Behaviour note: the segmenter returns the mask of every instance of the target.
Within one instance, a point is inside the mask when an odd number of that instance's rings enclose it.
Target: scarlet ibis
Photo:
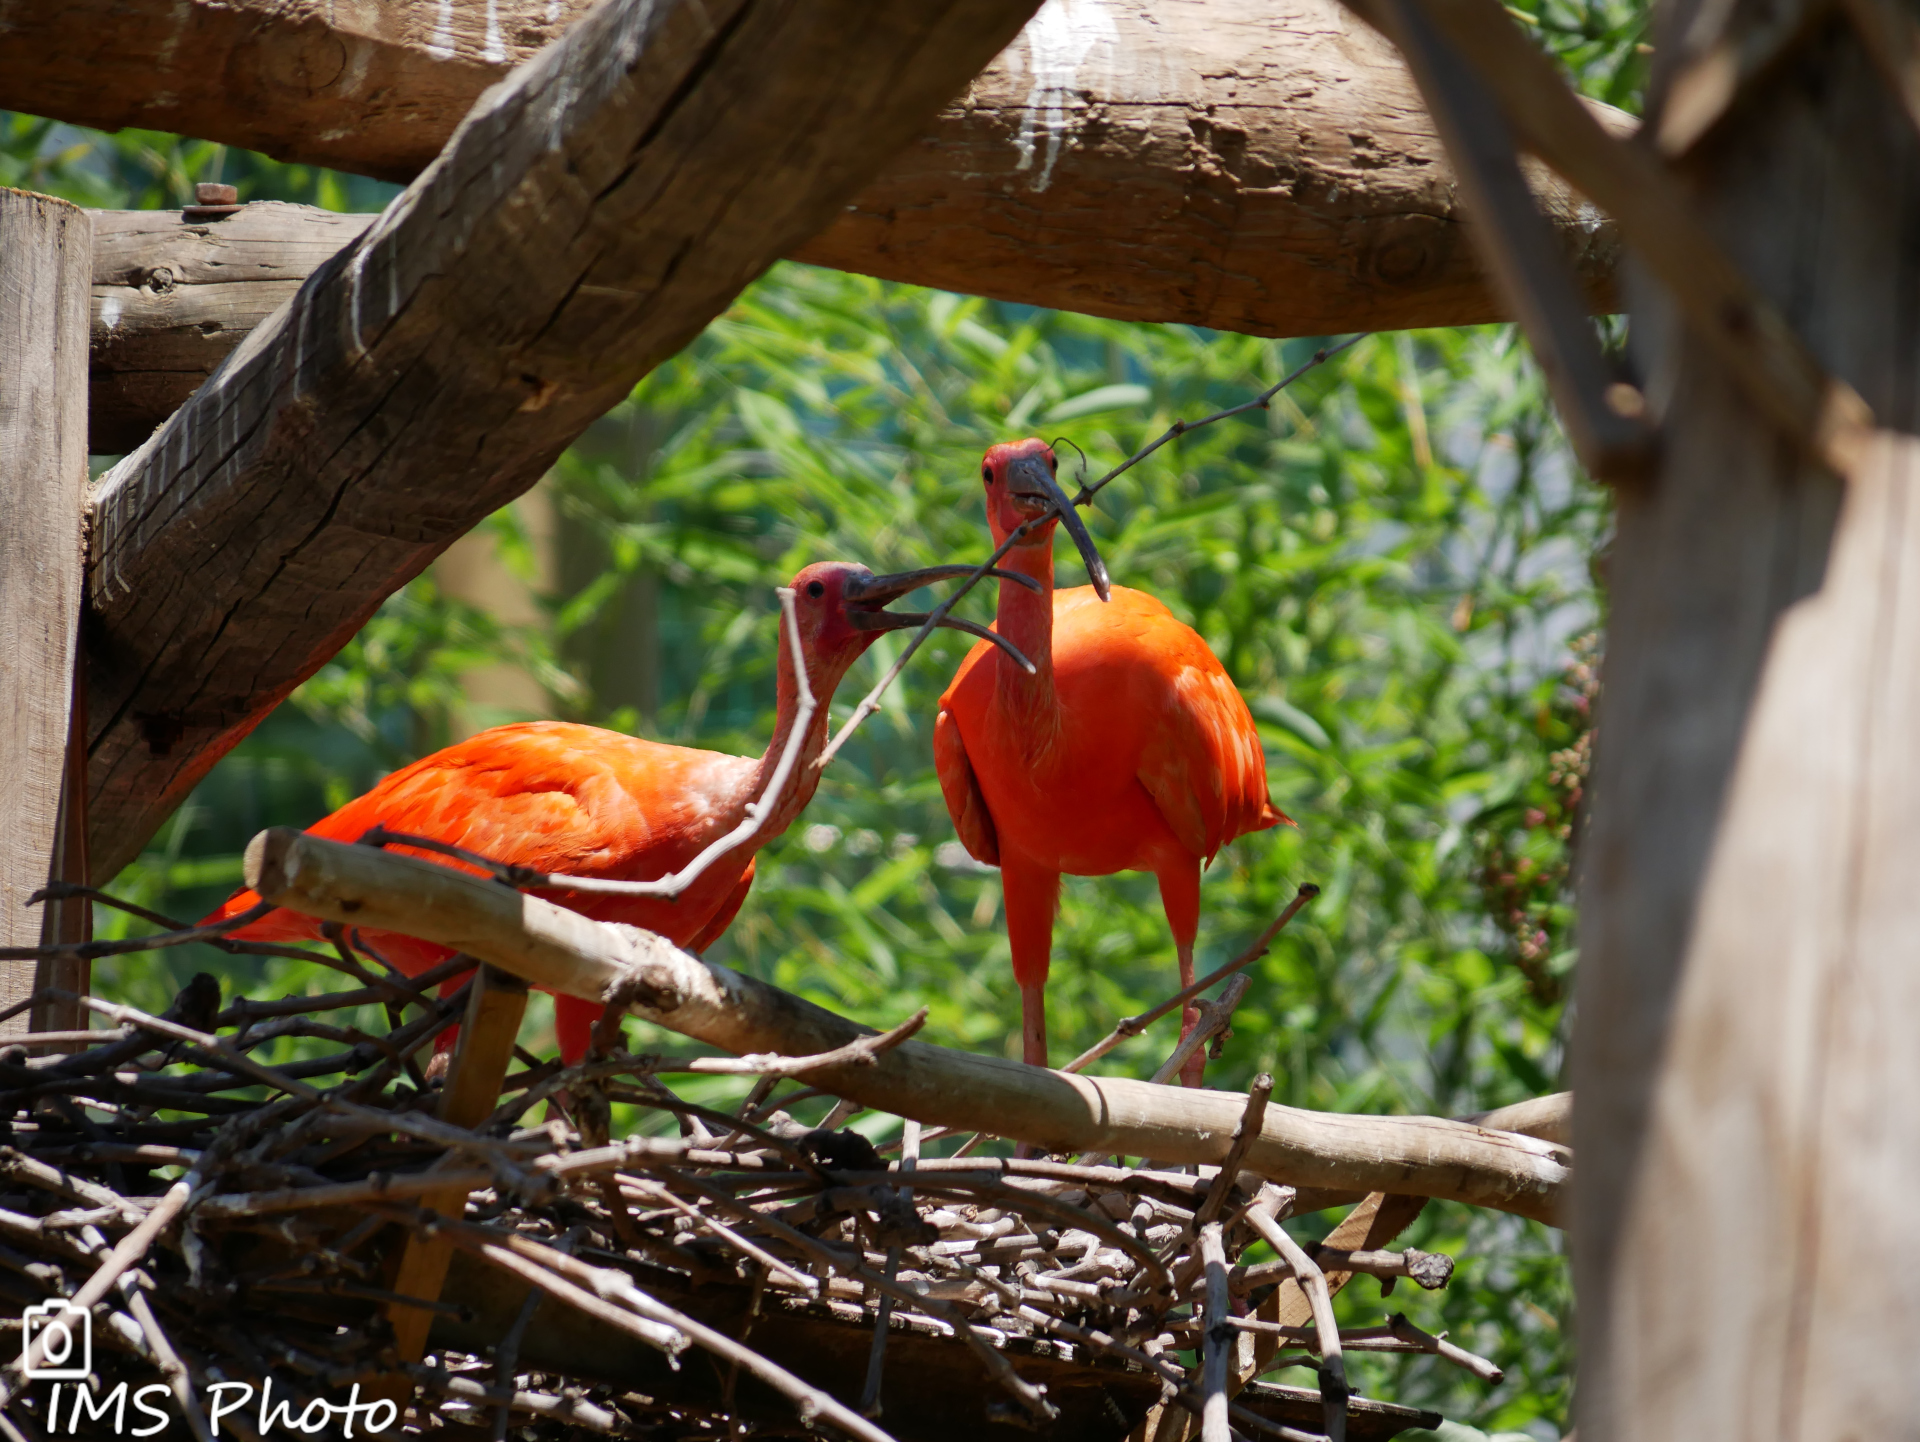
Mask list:
[[[1008,552],[1001,565],[1038,583],[1037,590],[1002,580],[995,630],[1033,661],[1033,673],[1008,665],[984,642],[972,648],[940,702],[933,744],[943,794],[960,838],[972,857],[1000,867],[1013,968],[1022,995],[1024,1059],[1035,1066],[1047,1063],[1044,992],[1062,874],[1097,876],[1128,870],[1154,873],[1177,950],[1182,986],[1192,984],[1202,864],[1239,835],[1292,821],[1269,802],[1263,747],[1245,702],[1204,640],[1148,593],[1111,586],[1087,530],[1057,482],[1057,459],[1044,441],[1034,438],[992,446],[982,461],[987,516],[996,543],[1057,507]],[[1063,519],[1094,584],[1054,593],[1052,536]],[[1182,1071],[1186,1085],[1199,1086],[1205,1057],[1197,1053]],[[1182,1036],[1196,1024],[1198,1009],[1188,1006]]]
[[[801,696],[784,618],[778,650],[776,724],[766,752],[756,759],[657,743],[586,725],[543,720],[492,728],[407,766],[313,826],[310,834],[352,843],[375,827],[455,845],[491,859],[544,872],[617,880],[651,880],[673,873],[738,825],[770,785],[799,715]],[[550,899],[594,918],[645,927],[697,952],[712,944],[733,920],[752,885],[756,850],[782,833],[813,796],[819,776],[814,764],[828,736],[828,700],[850,666],[883,632],[921,624],[925,616],[888,612],[884,605],[932,581],[972,572],[972,566],[942,566],[877,577],[863,566],[837,562],[808,565],[792,581],[800,649],[817,706],[783,788],[753,839],[727,853],[675,898],[556,890]],[[394,933],[369,932],[362,939],[408,975],[417,975],[451,955],[446,948]],[[570,1064],[585,1053],[599,1008],[596,1003],[558,995],[555,1023],[562,1057]],[[281,908],[233,934],[241,938],[280,941],[317,939],[322,922]],[[225,919],[257,904],[256,894],[241,890],[207,920]],[[942,624],[986,637],[986,627],[946,617]],[[472,870],[443,856],[414,851],[432,861]]]

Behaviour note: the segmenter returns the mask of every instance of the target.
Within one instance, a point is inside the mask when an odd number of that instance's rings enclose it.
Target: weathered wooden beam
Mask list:
[[[1133,321],[1180,322],[1260,335],[1310,335],[1486,322],[1508,316],[1475,255],[1447,157],[1410,76],[1392,47],[1330,0],[1118,0],[1076,7],[1055,2],[832,225],[792,254],[800,260],[922,284]],[[1556,179],[1536,168],[1528,176],[1594,311],[1612,309],[1616,245],[1610,223]],[[1631,130],[1631,117],[1599,106],[1612,128]]]
[[[563,35],[587,13],[593,0],[490,0],[484,5],[446,0],[245,0],[0,0],[0,107],[111,130],[134,126],[222,141],[280,158],[406,183],[426,168],[483,90]]]
[[[293,297],[307,277],[373,223],[375,215],[342,215],[308,206],[260,201],[222,220],[185,221],[180,211],[94,211],[92,338],[88,425],[91,452],[121,455],[134,449],[187,400],[248,333]]]
[[[41,940],[44,919],[26,900],[49,881],[57,856],[59,814],[69,735],[81,601],[81,529],[86,482],[86,300],[91,251],[91,224],[85,211],[58,199],[0,188],[0,777],[0,946],[33,946]],[[0,1007],[14,1007],[35,989],[35,963],[8,961],[0,972]],[[24,1012],[6,1023],[7,1030],[26,1032],[33,1024]]]
[[[281,828],[258,834],[246,852],[246,880],[263,898],[309,915],[413,935],[484,959],[544,990],[596,1000],[624,998],[633,1014],[738,1054],[819,1055],[871,1032],[760,980],[697,959],[648,932],[607,924],[449,867]],[[832,1092],[927,1124],[982,1130],[1064,1151],[1157,1157],[1176,1162],[1222,1162],[1246,1104],[1244,1096],[1107,1077],[1088,1077],[911,1041],[888,1050],[872,1066],[843,1065],[806,1072],[807,1080]],[[1553,1222],[1569,1172],[1570,1154],[1550,1143],[1437,1118],[1340,1116],[1269,1105],[1244,1167],[1274,1179],[1309,1187],[1437,1196]]]
[[[1505,314],[1467,243],[1451,171],[1410,78],[1391,49],[1331,0],[1289,0],[1278,8],[1248,0],[1115,0],[1099,6],[1050,6],[821,231],[790,252],[820,265],[1131,320],[1179,321],[1262,334],[1310,334],[1479,322]],[[220,139],[290,158],[405,180],[427,165],[482,88],[547,42],[585,6],[499,0],[491,42],[477,7],[449,8],[428,0],[299,8],[262,0],[213,4],[111,0],[66,6],[1,6],[0,104],[88,124],[140,124]],[[135,422],[157,425],[193,364],[208,371],[237,341],[236,325],[267,292],[247,287],[198,305],[192,286],[231,283],[233,254],[210,243],[204,260],[176,239],[171,255],[138,260],[142,237],[116,227],[100,302],[121,301],[120,351],[96,370],[97,450],[122,450]],[[1612,306],[1613,230],[1556,180],[1529,175],[1591,307]],[[142,269],[168,268],[174,290],[133,296]],[[141,359],[143,327],[161,326],[163,348]],[[236,221],[196,228],[210,242]],[[1606,110],[1616,130],[1632,122]]]
[[[822,226],[872,171],[1017,32],[1036,0],[815,0],[784,4],[608,1],[479,105],[436,163],[245,342],[182,410],[96,487],[89,577],[91,833],[96,871],[108,875],[130,857],[217,758],[346,641],[382,600],[480,519],[533,484],[571,440],[698,331],[777,256]]]

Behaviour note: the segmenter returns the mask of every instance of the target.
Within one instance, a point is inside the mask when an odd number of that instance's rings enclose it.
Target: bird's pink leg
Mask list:
[[[460,1025],[454,1025],[441,1032],[435,1039],[433,1054],[428,1063],[424,1075],[429,1082],[442,1081],[448,1073],[460,1034]],[[441,1001],[451,999],[475,973],[465,973],[442,982],[436,990]]]
[[[1030,1065],[1046,1067],[1049,1059],[1046,1034],[1045,989],[1043,982],[1021,987],[1023,1060]]]
[[[1182,1067],[1180,1074],[1181,1084],[1194,1089],[1204,1086],[1204,1073],[1208,1049],[1203,1045],[1195,1051]],[[1177,950],[1182,990],[1192,984],[1195,978],[1194,947],[1192,942],[1177,945]],[[1182,1011],[1181,1041],[1185,1040],[1198,1024],[1201,1015],[1196,1002],[1189,1002]]]
[[[1023,1022],[1022,1033],[1023,1059],[1031,1065],[1047,1065],[1044,989],[1050,964],[1051,936],[1058,905],[1060,874],[1039,868],[1021,858],[1002,854],[1003,891],[1014,976],[1021,989]]]
[[[1196,980],[1194,956],[1199,914],[1200,865],[1198,859],[1184,853],[1162,866],[1157,872],[1163,904],[1175,940],[1182,991]],[[1185,1063],[1180,1073],[1182,1085],[1197,1088],[1203,1085],[1206,1056],[1202,1047]],[[1200,1014],[1196,1004],[1189,1002],[1182,1012],[1181,1040],[1185,1039],[1198,1023]]]

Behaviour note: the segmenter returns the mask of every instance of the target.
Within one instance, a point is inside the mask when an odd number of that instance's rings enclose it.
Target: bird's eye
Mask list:
[[[982,472],[983,485],[991,485],[992,479],[992,470],[990,465],[983,465]]]
[[[1049,452],[1047,459],[1051,470],[1057,476],[1058,466],[1057,456]]]
[[[808,584],[807,593],[810,597],[817,599],[824,595],[825,589],[823,582],[816,580]]]

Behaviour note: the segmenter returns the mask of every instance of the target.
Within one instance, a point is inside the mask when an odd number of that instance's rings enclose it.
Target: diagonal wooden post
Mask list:
[[[32,946],[42,940],[43,917],[25,904],[55,873],[63,777],[67,760],[82,588],[81,524],[87,477],[87,403],[92,224],[84,211],[59,199],[0,188],[0,778],[0,946]],[[32,994],[37,980],[34,962],[0,962],[0,1010],[17,1006]],[[3,1026],[19,1033],[36,1024],[22,1009]],[[84,978],[62,974],[59,980],[70,985]]]
[[[528,988],[523,980],[484,964],[476,975],[454,1057],[448,1072],[437,1113],[440,1120],[466,1129],[479,1125],[495,1109],[527,1004]],[[451,1244],[441,1239],[411,1236],[405,1245],[390,1286],[402,1296],[437,1302],[454,1252]],[[388,1305],[387,1315],[394,1332],[396,1349],[404,1362],[418,1362],[424,1354],[433,1312],[395,1302]],[[455,1220],[464,1215],[467,1188],[457,1187],[422,1197],[421,1206]]]

